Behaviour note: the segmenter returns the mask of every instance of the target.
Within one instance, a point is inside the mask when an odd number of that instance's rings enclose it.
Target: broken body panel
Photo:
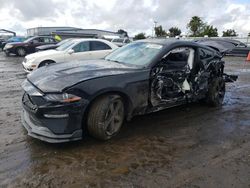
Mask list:
[[[176,106],[176,103],[180,103],[193,102],[205,98],[211,83],[212,79],[216,77],[223,77],[225,82],[232,82],[237,80],[237,76],[233,75],[228,75],[224,73],[224,64],[225,62],[220,59],[224,56],[210,49],[205,49],[201,47],[198,48],[194,47],[183,47],[179,48],[175,48],[167,53],[161,60],[161,62],[152,69],[151,76],[151,88],[150,97],[152,106],[156,107],[156,111],[161,105],[162,109],[165,106]],[[211,57],[207,56],[206,51],[205,54],[201,54],[201,50],[205,50],[212,54]]]

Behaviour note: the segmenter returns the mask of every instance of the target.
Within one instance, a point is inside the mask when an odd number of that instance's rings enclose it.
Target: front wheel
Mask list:
[[[87,124],[89,133],[94,137],[101,140],[107,140],[111,138],[117,134],[122,126],[125,114],[124,113],[124,104],[122,98],[118,95],[106,95],[96,100],[91,107],[89,112],[88,115]]]
[[[215,78],[211,81],[210,86],[208,92],[208,97],[207,95],[208,103],[212,106],[217,107],[222,105],[224,99],[225,91],[225,82],[223,78],[222,77],[219,77]]]
[[[17,55],[22,57],[26,55],[26,50],[24,48],[20,47],[16,50],[16,53]]]

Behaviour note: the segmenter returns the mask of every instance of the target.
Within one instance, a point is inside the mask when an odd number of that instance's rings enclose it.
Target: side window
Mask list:
[[[177,48],[176,48],[167,53],[163,58],[163,62],[167,69],[168,68],[173,68],[182,69],[188,65],[189,65],[189,68],[192,69],[194,60],[195,51],[193,48],[187,47],[179,47]]]
[[[82,42],[73,47],[73,49],[75,53],[81,52],[90,51],[89,42]]]
[[[53,41],[49,38],[44,38],[44,42],[47,43],[51,43]]]
[[[91,51],[106,50],[108,50],[112,48],[106,44],[102,42],[96,41],[91,41]]]
[[[206,59],[213,57],[213,52],[209,50],[201,48],[199,50],[199,56],[201,60]]]
[[[34,44],[39,43],[39,39],[37,38],[33,39],[32,41]]]
[[[46,41],[44,39],[46,38],[40,37],[38,39],[39,44],[40,43],[44,43]]]

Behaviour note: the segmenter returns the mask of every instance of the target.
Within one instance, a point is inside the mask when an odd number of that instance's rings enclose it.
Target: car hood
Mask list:
[[[200,40],[196,41],[197,43],[208,46],[217,50],[222,54],[223,54],[230,51],[236,47],[234,44],[228,41],[222,40],[212,40],[206,39],[208,40]]]
[[[64,53],[63,51],[51,50],[48,50],[44,51],[33,53],[29,55],[26,56],[26,59],[38,58],[46,56],[50,56],[59,54],[63,54]]]
[[[102,60],[88,60],[84,61],[76,61],[64,63],[59,63],[43,67],[40,68],[28,75],[27,79],[31,82],[44,93],[53,92],[61,92],[66,89],[80,82],[86,81],[91,79],[122,74],[139,71],[139,69],[134,67],[110,61]]]
[[[22,42],[8,42],[7,40],[7,43],[13,45],[14,46],[19,45],[23,45],[27,43]]]

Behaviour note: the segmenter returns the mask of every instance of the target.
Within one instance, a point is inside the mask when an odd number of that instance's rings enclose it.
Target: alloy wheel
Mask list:
[[[114,99],[110,104],[105,117],[105,123],[104,121],[105,127],[105,133],[110,136],[114,134],[119,131],[120,128],[122,124],[124,117],[124,107],[122,101],[119,99]]]
[[[23,48],[19,48],[17,51],[19,56],[24,56],[26,53],[24,49]]]

